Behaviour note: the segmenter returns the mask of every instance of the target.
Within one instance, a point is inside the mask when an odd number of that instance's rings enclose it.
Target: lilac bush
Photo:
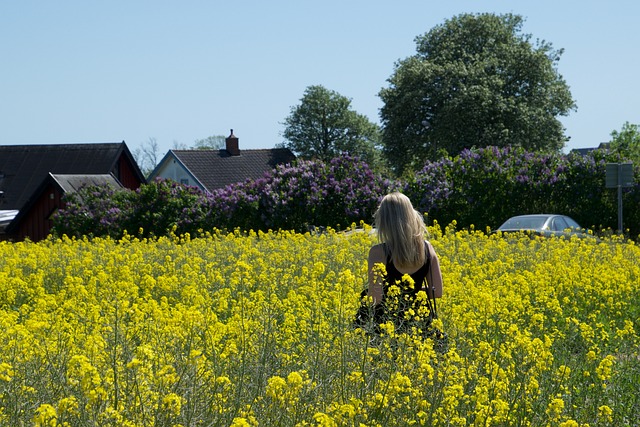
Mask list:
[[[355,157],[343,156],[328,162],[299,160],[295,165],[281,165],[257,180],[249,180],[205,194],[195,187],[187,187],[168,180],[159,180],[143,185],[135,192],[127,191],[117,192],[100,188],[91,188],[75,195],[68,195],[66,208],[61,210],[54,222],[54,229],[57,234],[121,237],[125,232],[143,237],[165,235],[171,232],[197,234],[215,229],[257,230],[284,229],[302,232],[324,227],[345,228],[361,221],[370,223],[381,198],[391,189],[392,182],[372,172],[366,163]],[[97,193],[95,197],[86,197],[85,191]]]
[[[210,197],[211,215],[216,218],[216,222],[228,228],[288,229],[304,231],[317,227],[326,227],[343,228],[362,221],[370,223],[381,197],[389,191],[393,182],[372,172],[366,163],[357,158],[346,156],[341,156],[328,162],[299,160],[295,165],[280,165],[270,173],[255,181],[249,181],[213,192]]]
[[[88,186],[82,187],[75,193],[67,193],[64,197],[65,207],[55,212],[52,218],[54,223],[53,234],[79,237],[86,236],[110,236],[116,238],[122,236],[123,224],[127,222],[131,215],[134,195],[132,191],[127,189],[116,189],[108,184],[103,186]]]
[[[496,228],[509,217],[520,214],[539,213],[558,213],[570,215],[585,227],[615,227],[616,209],[615,194],[604,186],[606,163],[611,160],[606,152],[597,150],[584,156],[574,153],[567,155],[556,153],[532,153],[516,147],[488,147],[464,151],[454,158],[444,158],[436,162],[429,162],[411,179],[406,182],[403,191],[415,201],[416,208],[442,223],[447,224],[454,220],[462,227],[471,226]],[[632,199],[638,191],[628,190],[625,195],[626,204],[636,212],[639,204]],[[630,233],[635,236],[640,231],[637,220],[632,220],[628,224],[637,224],[630,227]]]

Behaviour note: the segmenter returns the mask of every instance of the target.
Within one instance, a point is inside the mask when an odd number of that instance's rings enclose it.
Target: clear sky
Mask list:
[[[569,85],[579,109],[561,120],[570,139],[565,149],[592,147],[609,140],[611,131],[621,129],[623,122],[640,123],[639,21],[640,4],[637,0],[599,1],[532,0],[528,1],[326,0],[317,3],[303,0],[167,1],[156,0],[62,1],[0,0],[0,144],[21,144],[125,141],[132,151],[151,138],[156,138],[162,155],[176,143],[189,145],[210,135],[228,135],[231,128],[239,139],[240,148],[271,148],[282,141],[283,122],[309,85],[321,85],[351,99],[353,109],[379,124],[380,92],[393,72],[395,61],[415,54],[415,38],[456,15],[467,12],[516,13],[526,18],[522,31],[564,50],[557,68]]]

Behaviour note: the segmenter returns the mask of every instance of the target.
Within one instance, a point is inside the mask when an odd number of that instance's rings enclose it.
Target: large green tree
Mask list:
[[[381,160],[380,147],[380,131],[377,125],[369,121],[367,117],[351,109],[351,100],[343,95],[319,85],[314,85],[306,88],[300,104],[291,108],[291,112],[284,122],[285,128],[282,136],[287,140],[282,145],[290,149],[300,157],[306,159],[316,159],[327,161],[343,153],[359,156],[373,167],[379,166]]]
[[[460,14],[416,38],[417,53],[396,63],[393,74],[388,80],[389,86],[380,90],[383,151],[396,172],[420,168],[426,160],[436,160],[441,154],[457,155],[463,148],[516,145],[532,151],[561,149],[567,139],[558,116],[566,115],[576,108],[568,86],[556,68],[563,50],[554,50],[550,43],[543,41],[532,42],[531,35],[521,33],[523,17],[511,14],[499,15],[488,14]]]

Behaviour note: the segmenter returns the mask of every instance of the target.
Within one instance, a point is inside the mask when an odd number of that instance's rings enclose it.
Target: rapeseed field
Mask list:
[[[375,238],[365,224],[363,232],[303,234],[285,232],[212,234],[199,238],[173,236],[151,240],[65,239],[18,243],[0,242],[0,426],[552,426],[640,426],[640,249],[634,243],[617,239],[545,239],[522,236],[509,237],[472,230],[456,231],[453,225],[442,230],[436,223],[429,231],[441,263],[445,289],[436,324],[450,336],[448,353],[435,352],[431,340],[395,332],[390,323],[379,338],[351,326],[360,291],[366,286],[366,255]]]

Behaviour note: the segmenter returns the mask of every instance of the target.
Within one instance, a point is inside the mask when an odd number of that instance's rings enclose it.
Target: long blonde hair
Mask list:
[[[375,214],[374,220],[380,241],[386,243],[387,249],[391,254],[394,265],[400,268],[408,268],[422,265],[426,260],[424,238],[425,240],[426,229],[423,216],[414,209],[409,198],[400,192],[393,192],[383,198]]]

